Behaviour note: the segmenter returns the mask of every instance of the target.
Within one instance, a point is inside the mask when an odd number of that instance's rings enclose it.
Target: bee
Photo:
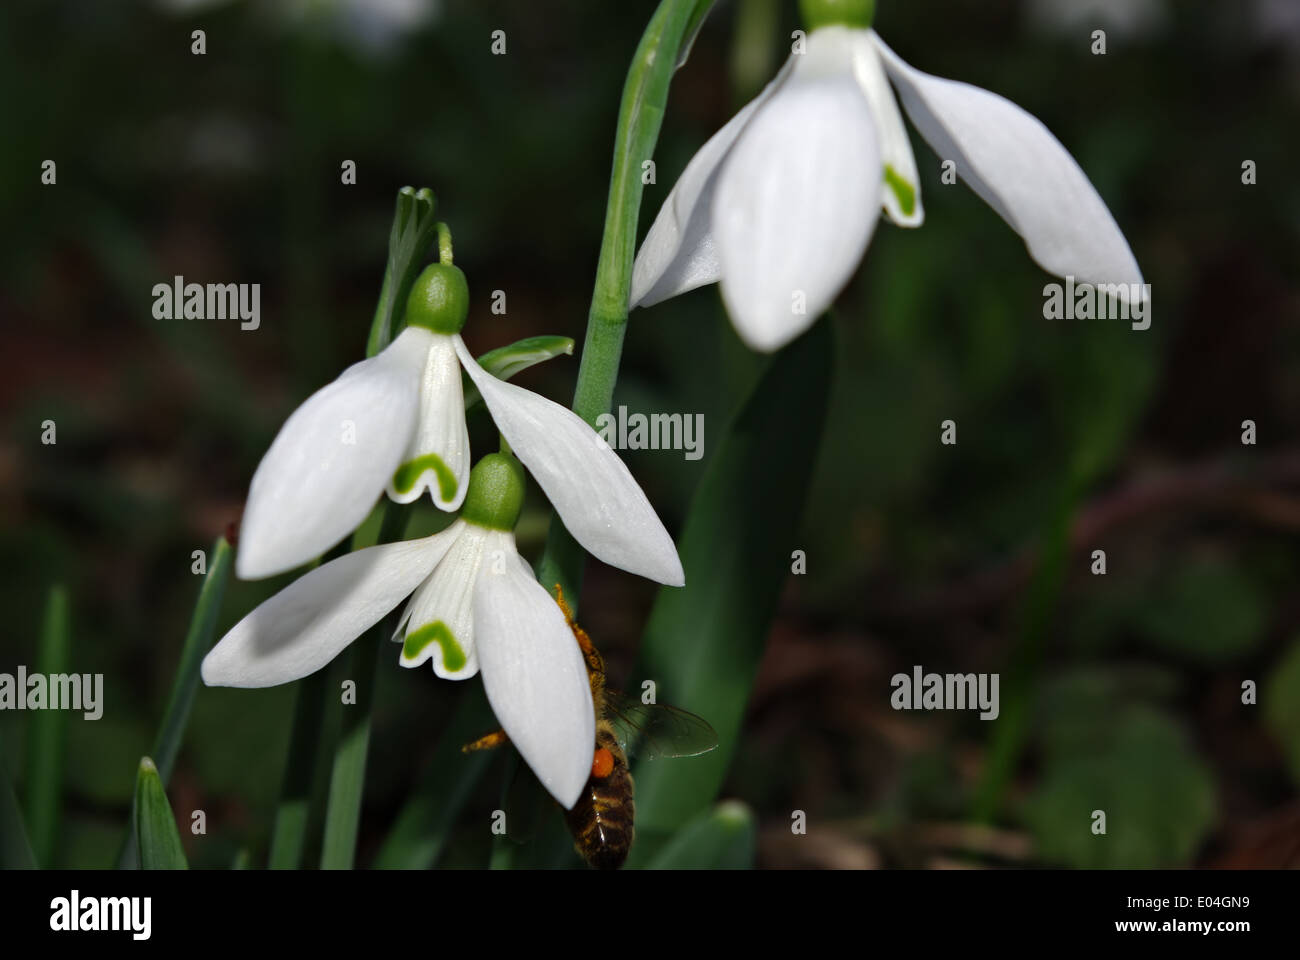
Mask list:
[[[590,776],[573,808],[564,812],[565,822],[574,840],[575,849],[593,869],[617,869],[624,864],[634,839],[634,785],[628,764],[629,754],[649,759],[696,756],[712,751],[718,744],[717,732],[699,716],[666,704],[647,704],[607,687],[604,661],[587,634],[576,622],[557,583],[557,601],[578,644],[588,672],[596,722],[596,732]],[[503,731],[498,730],[462,747],[465,752],[496,747],[509,741]]]

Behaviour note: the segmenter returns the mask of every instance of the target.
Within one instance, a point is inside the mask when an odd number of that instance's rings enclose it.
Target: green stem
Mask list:
[[[447,223],[440,221],[436,224],[438,242],[439,262],[445,265],[453,265],[453,247],[450,229]]]
[[[693,40],[695,31],[715,0],[662,0],[644,33],[629,68],[620,107],[603,237],[572,410],[594,427],[597,418],[611,408],[625,332],[640,205],[643,191],[642,164],[653,156],[663,118],[671,77],[680,62],[680,52]],[[544,553],[538,565],[540,581],[549,588],[560,583],[571,606],[576,610],[580,594],[584,553],[562,524],[553,516]]]

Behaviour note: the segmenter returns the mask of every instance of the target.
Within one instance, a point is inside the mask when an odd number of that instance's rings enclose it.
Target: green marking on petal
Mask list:
[[[409,493],[424,472],[431,469],[436,473],[442,501],[447,502],[452,500],[457,490],[457,479],[451,470],[437,454],[427,454],[401,465],[394,474],[393,481],[394,490],[402,494]]]
[[[448,627],[441,621],[435,621],[406,636],[403,647],[402,655],[404,659],[413,660],[431,643],[436,643],[441,647],[443,667],[449,672],[458,672],[467,664],[467,656]]]
[[[916,192],[914,186],[906,180],[890,165],[885,165],[884,172],[884,178],[887,185],[893,192],[904,215],[910,217],[915,209]]]

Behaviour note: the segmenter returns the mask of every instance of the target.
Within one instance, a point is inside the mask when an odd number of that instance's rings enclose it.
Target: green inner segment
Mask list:
[[[455,475],[437,454],[427,454],[401,465],[394,474],[393,481],[394,488],[398,493],[407,494],[426,470],[432,469],[436,474],[441,498],[444,502],[449,501],[454,497],[457,489],[457,481]]]
[[[884,178],[887,185],[893,192],[904,215],[911,216],[915,209],[915,188],[909,183],[890,165],[886,165],[884,169]]]
[[[465,667],[467,660],[467,656],[448,627],[441,621],[435,621],[408,635],[405,639],[403,647],[403,657],[408,660],[416,658],[425,647],[435,642],[440,646],[442,653],[442,662],[445,669],[450,672],[457,672]]]

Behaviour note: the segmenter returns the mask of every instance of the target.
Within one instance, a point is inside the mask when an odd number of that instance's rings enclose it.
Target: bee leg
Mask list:
[[[497,748],[509,742],[508,738],[504,730],[497,730],[462,746],[462,752],[466,753]]]

